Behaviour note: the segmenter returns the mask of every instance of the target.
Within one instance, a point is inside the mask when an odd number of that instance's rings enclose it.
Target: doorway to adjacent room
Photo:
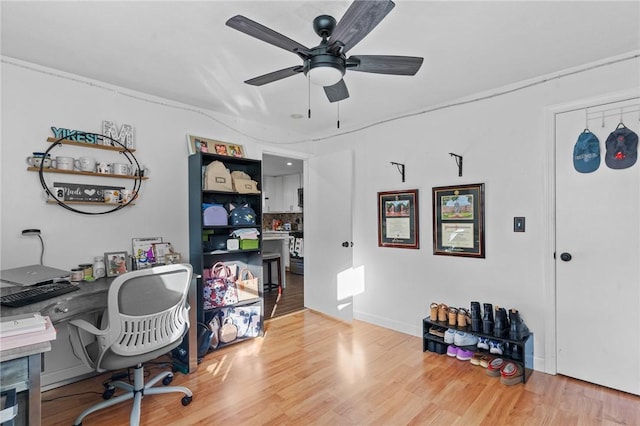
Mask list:
[[[262,190],[263,196],[262,221],[263,243],[263,252],[271,251],[281,243],[285,246],[279,251],[284,255],[285,285],[278,300],[278,289],[264,290],[265,319],[281,316],[304,309],[304,236],[303,187],[304,177],[303,160],[279,155],[264,153],[262,158],[263,182]]]

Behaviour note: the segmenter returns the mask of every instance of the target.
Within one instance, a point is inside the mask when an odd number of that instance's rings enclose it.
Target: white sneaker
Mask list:
[[[492,340],[490,340],[489,343],[490,349],[490,353],[493,354],[502,355],[504,351],[504,347],[503,343],[498,341]]]
[[[484,337],[480,337],[477,346],[480,350],[481,349],[489,350],[489,339]]]
[[[447,330],[444,335],[444,342],[449,344],[453,344],[454,342],[454,340],[455,330],[451,329],[447,329]]]
[[[467,333],[460,331],[456,331],[454,338],[454,344],[457,346],[474,346],[478,344],[478,339],[475,335]]]

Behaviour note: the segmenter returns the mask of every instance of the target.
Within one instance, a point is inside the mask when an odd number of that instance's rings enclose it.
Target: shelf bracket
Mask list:
[[[404,184],[405,180],[405,164],[403,164],[395,162],[391,162],[390,164],[395,165],[397,165],[396,166],[398,170],[401,175],[402,181]]]
[[[458,167],[458,176],[461,177],[462,177],[463,169],[463,157],[459,155],[453,153],[449,153],[450,156],[455,157],[455,160]]]

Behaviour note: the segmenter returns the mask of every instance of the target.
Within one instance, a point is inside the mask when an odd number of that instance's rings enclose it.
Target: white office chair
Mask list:
[[[154,394],[174,392],[183,392],[182,404],[186,406],[192,401],[192,393],[188,388],[180,386],[151,387],[161,380],[165,386],[173,380],[173,374],[167,371],[156,376],[145,384],[142,364],[169,352],[180,344],[189,327],[187,296],[192,276],[192,267],[188,264],[174,264],[135,271],[118,276],[109,287],[107,310],[103,316],[102,325],[100,329],[84,320],[73,320],[69,322],[69,332],[74,353],[85,363],[98,372],[134,367],[134,384],[117,381],[111,384],[128,392],[88,408],[79,415],[74,424],[81,425],[83,418],[92,413],[130,399],[134,399],[130,419],[130,425],[139,425],[140,409],[142,397]],[[91,335],[93,342],[85,342],[87,334]]]

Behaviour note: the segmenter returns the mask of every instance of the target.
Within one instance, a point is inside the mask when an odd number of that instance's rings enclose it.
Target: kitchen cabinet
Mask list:
[[[301,178],[301,174],[294,174],[282,176],[265,176],[264,181],[264,212],[275,212],[298,213],[302,212],[302,208],[298,204],[298,189],[302,187]]]
[[[295,174],[283,176],[283,205],[284,211],[289,212],[298,212],[298,213],[302,211],[298,204],[298,189],[302,187],[301,174]]]
[[[265,176],[264,181],[264,189],[263,187],[265,206],[265,212],[283,212],[283,176]]]

